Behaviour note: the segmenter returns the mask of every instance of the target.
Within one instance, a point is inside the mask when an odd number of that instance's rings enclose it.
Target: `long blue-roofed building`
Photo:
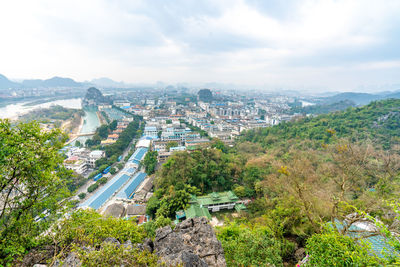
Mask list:
[[[146,153],[147,153],[148,149],[149,148],[140,147],[135,151],[129,159],[128,161],[129,165],[131,165],[137,167],[144,158]]]
[[[117,195],[116,197],[118,198],[125,199],[130,199],[133,197],[136,190],[145,179],[147,175],[146,173],[140,172],[136,174],[128,182],[120,191]]]
[[[119,172],[114,178],[109,181],[90,198],[80,205],[80,207],[90,207],[94,209],[98,209],[118,191],[132,176],[136,170],[135,168],[125,168]]]
[[[83,208],[89,207],[97,210],[103,207],[110,200],[114,197],[121,199],[131,199],[141,184],[146,178],[147,174],[142,172],[136,173],[137,169],[144,158],[151,145],[151,140],[143,138],[136,145],[137,149],[128,160],[123,169],[102,187],[95,192],[93,196],[92,196],[81,204],[80,207]]]

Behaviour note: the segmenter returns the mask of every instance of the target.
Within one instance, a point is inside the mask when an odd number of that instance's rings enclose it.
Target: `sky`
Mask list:
[[[340,91],[359,90],[369,91],[391,89],[397,84],[400,90],[400,0],[392,0],[219,0],[202,1],[198,0],[67,0],[10,0],[0,2],[0,73],[14,79],[33,78],[45,79],[55,76],[69,77],[81,81],[104,77],[129,83],[154,83],[158,81],[169,83],[193,83],[214,82],[270,89],[299,89],[321,91],[336,90]]]

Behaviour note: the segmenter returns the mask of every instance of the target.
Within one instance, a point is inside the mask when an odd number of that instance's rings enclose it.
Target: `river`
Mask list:
[[[25,105],[29,102],[22,102],[8,105],[0,108],[0,118],[5,118],[16,119],[20,116],[38,108],[47,108],[53,105],[59,105],[67,108],[82,109],[82,98],[71,98],[73,99],[68,99],[51,101],[35,105]],[[100,126],[100,122],[95,109],[88,109],[84,109],[85,114],[83,118],[84,122],[80,131],[80,133],[88,133],[95,132],[96,128]],[[91,136],[81,136],[76,139],[83,143]]]
[[[84,110],[85,114],[83,118],[84,121],[82,127],[80,131],[81,134],[95,132],[96,128],[100,126],[100,122],[95,109],[92,108],[90,109],[85,108]],[[92,137],[93,136],[80,136],[72,142],[73,146],[77,140],[78,141],[83,144],[84,144],[86,140]]]
[[[17,119],[19,115],[20,116],[25,114],[33,110],[40,108],[48,108],[53,105],[58,105],[62,106],[66,108],[70,108],[81,109],[82,107],[81,101],[82,102],[81,98],[71,98],[73,99],[68,99],[51,101],[35,105],[25,105],[30,102],[22,102],[14,104],[10,104],[6,106],[0,108],[0,118],[4,118]]]

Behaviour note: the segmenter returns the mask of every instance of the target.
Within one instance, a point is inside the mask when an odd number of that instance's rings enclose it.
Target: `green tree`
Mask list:
[[[108,164],[104,164],[100,166],[98,170],[100,171],[98,172],[103,172],[108,166]]]
[[[174,218],[176,210],[185,209],[188,207],[188,203],[191,197],[191,194],[198,195],[199,191],[196,187],[192,186],[186,184],[186,185],[179,186],[175,187],[171,185],[167,190],[161,189],[157,190],[147,203],[147,207],[146,212],[147,214],[157,218],[161,217],[170,218]]]
[[[146,173],[150,175],[153,174],[157,165],[157,160],[158,152],[156,151],[149,151],[144,158],[143,163],[143,164],[145,168]]]
[[[110,123],[109,128],[111,131],[112,131],[116,129],[118,125],[118,121],[116,120],[114,120]]]
[[[227,148],[226,146],[221,140],[217,139],[213,139],[213,142],[211,143],[211,147],[221,150],[222,152],[226,153],[228,149]]]
[[[65,186],[66,182],[70,177],[71,173],[64,168],[62,155],[57,151],[62,148],[66,138],[59,129],[48,132],[42,132],[37,122],[26,123],[19,123],[13,128],[8,120],[0,120],[0,195],[2,196],[0,212],[0,263],[6,263],[22,254],[35,244],[35,239],[48,225],[49,220],[35,220],[35,217],[40,216],[44,211],[51,216],[47,218],[55,217],[57,212],[64,207],[60,201],[69,194]]]
[[[322,266],[320,267],[329,266],[377,266],[378,264],[376,258],[370,255],[366,246],[360,244],[350,237],[342,235],[332,230],[327,230],[320,234],[315,234],[308,239],[307,242],[306,248],[309,255],[309,261],[307,262],[307,266]]]
[[[169,151],[170,151],[170,148],[173,147],[177,147],[178,146],[178,142],[174,141],[171,141],[167,143],[166,146],[166,150]]]
[[[224,250],[225,258],[228,266],[283,266],[282,259],[280,255],[282,245],[279,241],[275,239],[270,231],[266,227],[258,226],[250,227],[246,225],[240,225],[235,223],[231,223],[222,227],[217,230],[217,236],[221,243]]]
[[[233,189],[235,190],[233,190],[236,195],[237,196],[241,198],[246,196],[245,187],[243,186],[238,186]]]
[[[96,190],[99,186],[99,185],[97,182],[91,185],[87,188],[87,192],[90,193]]]
[[[146,207],[146,214],[150,216],[155,217],[156,212],[160,205],[160,202],[158,198],[154,195],[148,200]]]
[[[97,182],[100,184],[104,184],[107,183],[107,178],[105,177],[100,178]]]

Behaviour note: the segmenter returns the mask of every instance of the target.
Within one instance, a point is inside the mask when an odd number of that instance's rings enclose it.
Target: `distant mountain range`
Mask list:
[[[0,90],[11,89],[29,88],[36,87],[80,87],[85,85],[82,83],[77,82],[70,78],[54,77],[49,79],[43,80],[39,79],[25,80],[20,83],[15,82],[11,81],[6,77],[5,76],[0,74]]]
[[[103,77],[102,78],[94,79],[90,81],[91,84],[102,87],[117,88],[124,88],[129,86],[130,85],[123,83],[125,82],[117,82],[109,78]]]
[[[54,77],[49,79],[43,80],[40,79],[26,80],[23,81],[22,84],[24,87],[78,87],[82,86],[82,83],[79,83],[70,78]]]
[[[88,82],[77,82],[70,78],[56,77],[58,76],[52,78],[43,80],[41,79],[28,79],[21,82],[14,82],[10,80],[4,75],[0,74],[0,90],[13,89],[29,88],[50,87],[85,87],[96,86],[108,88],[126,88],[134,86],[123,82],[118,82],[113,80],[109,78],[104,77],[92,80]]]
[[[3,89],[14,88],[19,86],[20,84],[10,81],[8,78],[1,74],[0,75],[0,90]]]

